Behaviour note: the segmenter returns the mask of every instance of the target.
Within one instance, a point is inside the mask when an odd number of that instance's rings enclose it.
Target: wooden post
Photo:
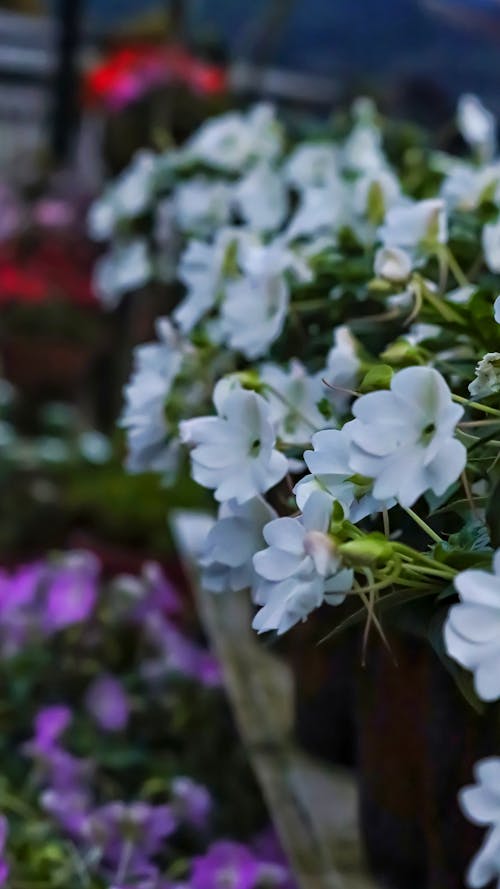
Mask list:
[[[259,643],[251,628],[251,612],[249,596],[246,592],[213,595],[202,590],[193,563],[193,558],[209,526],[207,517],[177,512],[171,518],[173,531],[196,595],[199,614],[207,635],[223,669],[225,686],[240,733],[272,818],[300,889],[377,889],[365,870],[358,826],[355,783],[345,770],[332,769],[304,754],[296,747],[293,739],[294,707],[293,678],[288,666]]]

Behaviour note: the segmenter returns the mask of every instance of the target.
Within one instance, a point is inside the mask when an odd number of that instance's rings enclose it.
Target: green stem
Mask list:
[[[264,382],[262,386],[279,400],[294,414],[304,423],[310,427],[314,432],[318,431],[316,426],[291,403],[276,389],[271,385]]]
[[[410,508],[402,507],[407,514],[434,542],[440,544],[444,542],[439,535],[416,513]]]
[[[449,267],[458,283],[462,287],[466,287],[470,286],[470,281],[462,270],[453,254],[449,248],[445,248],[445,254]]]
[[[500,410],[494,408],[487,405],[484,405],[478,402],[472,401],[465,398],[452,393],[452,399],[456,402],[465,406],[482,412],[500,418]]]

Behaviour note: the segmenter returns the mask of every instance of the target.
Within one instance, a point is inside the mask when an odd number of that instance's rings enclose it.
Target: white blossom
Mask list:
[[[134,219],[145,213],[151,203],[155,178],[157,158],[151,151],[141,151],[136,154],[131,163],[108,187],[102,196],[91,205],[88,217],[88,228],[90,236],[97,241],[110,239],[114,233],[117,225],[122,220]]]
[[[460,603],[451,607],[448,613],[444,633],[448,655],[474,674],[474,686],[479,697],[487,702],[500,698],[500,550],[496,550],[493,560],[493,573],[477,569],[468,569],[457,575],[453,581],[460,598]]]
[[[259,632],[274,630],[281,634],[287,631],[300,620],[305,620],[310,613],[324,602],[334,605],[339,604],[345,599],[345,593],[352,587],[353,571],[342,568],[341,561],[335,551],[335,544],[327,534],[331,513],[331,501],[319,492],[308,499],[303,514],[298,518],[287,517],[276,519],[264,527],[264,537],[269,547],[254,555],[254,567],[261,580],[255,591],[255,599],[262,607],[253,620],[253,627]]]
[[[276,513],[262,497],[255,497],[239,505],[234,499],[220,505],[217,521],[209,532],[198,560],[202,568],[202,584],[205,589],[218,593],[241,590],[254,587],[255,575],[253,565],[253,555],[264,546],[263,529],[265,525],[276,517]]]
[[[346,206],[347,202],[346,191],[340,179],[331,177],[323,186],[312,186],[304,190],[301,194],[298,207],[288,226],[286,235],[288,240],[314,236],[322,232],[331,233],[336,232],[348,219]]]
[[[286,163],[284,170],[286,179],[296,190],[301,192],[313,188],[321,188],[327,186],[331,182],[338,181],[337,154],[335,147],[330,143],[305,143],[298,146],[293,150]]]
[[[200,176],[181,183],[175,190],[173,200],[176,223],[181,231],[195,233],[203,236],[208,235],[217,228],[227,224],[230,217],[231,189],[229,185],[220,181],[214,181]]]
[[[313,450],[305,450],[304,460],[311,474],[306,476],[296,484],[294,491],[299,508],[303,510],[311,495],[318,490],[323,491],[342,507],[345,517],[356,523],[368,515],[393,506],[395,501],[381,502],[373,497],[370,484],[364,484],[354,477],[350,466],[351,440],[348,424],[340,430],[321,430],[312,437]]]
[[[387,212],[389,208],[401,201],[401,191],[398,179],[390,169],[377,169],[364,174],[354,183],[353,198],[353,205],[356,212],[361,215],[369,215],[370,205],[376,193],[383,215]]]
[[[441,187],[441,194],[446,204],[448,210],[460,209],[465,211],[477,209],[486,196],[496,200],[498,187],[500,179],[500,167],[498,163],[477,167],[462,161],[457,161],[446,176]]]
[[[125,407],[119,422],[120,426],[127,430],[128,450],[127,467],[131,472],[160,471],[170,474],[176,469],[179,449],[177,441],[170,438],[165,413],[165,408],[172,385],[180,371],[184,356],[184,350],[175,331],[167,319],[158,319],[156,326],[159,342],[149,343],[136,347],[134,355],[134,368],[130,381],[124,389]]]
[[[264,394],[271,407],[271,416],[280,439],[289,444],[309,442],[314,431],[329,425],[328,421],[318,408],[318,403],[325,398],[326,389],[319,374],[309,375],[303,365],[297,360],[291,360],[288,370],[276,364],[267,363],[261,366],[259,375],[261,380],[267,387]]]
[[[413,203],[397,205],[390,208],[386,216],[385,221],[378,231],[378,236],[384,247],[397,247],[410,251],[425,250],[428,245],[442,244],[447,242],[447,221],[444,201],[439,198],[432,198]]]
[[[407,281],[412,271],[413,263],[411,255],[404,249],[397,247],[387,247],[380,247],[376,252],[375,259],[374,268],[376,275],[396,284],[403,283]]]
[[[234,195],[235,205],[245,223],[257,231],[272,232],[280,228],[284,221],[288,211],[288,195],[286,186],[281,174],[267,163],[260,163],[251,169],[236,185]]]
[[[500,757],[488,757],[475,764],[474,771],[476,784],[463,788],[459,794],[459,802],[464,815],[473,823],[479,826],[489,827],[483,844],[472,860],[468,869],[466,877],[466,885],[472,889],[479,889],[484,886],[490,885],[493,880],[497,880],[497,886],[500,886]]]
[[[351,391],[356,387],[359,375],[360,363],[357,353],[355,340],[347,326],[339,325],[334,332],[334,344],[328,353],[325,371],[322,375],[326,383],[325,394],[338,412],[344,410],[351,399]]]
[[[276,435],[270,416],[270,405],[255,392],[229,386],[223,379],[214,390],[214,402],[218,416],[201,417],[184,421],[179,425],[183,441],[191,446],[192,476],[202,486],[213,489],[215,497],[220,503],[234,498],[240,504],[267,491],[281,480],[287,472],[288,464],[286,457],[275,449]]]
[[[379,129],[369,120],[360,120],[353,128],[344,143],[343,148],[343,164],[346,168],[363,174],[376,173],[387,168],[387,162],[382,145],[382,135]]]
[[[475,370],[476,377],[469,385],[469,393],[474,396],[489,394],[500,391],[500,352],[492,352],[486,354],[478,363]]]
[[[487,224],[483,227],[482,236],[482,245],[485,257],[486,264],[491,272],[500,273],[500,219],[496,222]]]
[[[245,244],[240,251],[240,264],[243,276],[230,281],[225,288],[225,297],[221,307],[221,325],[224,338],[231,348],[242,353],[249,359],[260,357],[281,334],[287,317],[290,290],[285,274],[288,269],[301,271],[292,252],[280,240],[268,245],[257,245]]]
[[[350,463],[353,471],[374,480],[373,495],[380,500],[395,497],[403,507],[411,507],[420,496],[429,490],[441,495],[460,475],[466,463],[466,449],[454,436],[455,428],[464,411],[452,401],[450,390],[441,374],[433,368],[411,367],[395,373],[392,378],[390,390],[369,393],[358,398],[353,406],[354,420],[348,424],[352,439]]]
[[[206,121],[193,136],[186,147],[186,156],[221,171],[236,172],[241,171],[250,161],[262,159],[274,159],[280,153],[282,145],[282,133],[271,105],[259,104],[246,113],[230,112]]]
[[[153,264],[147,241],[140,237],[130,241],[114,243],[110,251],[99,259],[95,265],[93,277],[93,284],[96,294],[107,309],[112,309],[116,307],[125,293],[139,289],[149,282],[153,274]]]
[[[499,296],[495,299],[494,306],[494,318],[497,323],[500,323],[500,296]]]
[[[223,295],[225,282],[238,273],[237,260],[239,246],[245,238],[250,240],[252,236],[236,228],[224,228],[219,230],[213,243],[208,244],[200,240],[191,240],[181,257],[178,270],[178,278],[186,288],[187,294],[172,315],[182,331],[186,333],[191,331],[204,315],[209,312]],[[228,260],[235,268],[228,268]]]
[[[496,146],[496,120],[494,116],[483,104],[478,97],[472,94],[463,94],[459,100],[457,110],[457,122],[459,130],[465,141],[475,150],[479,153],[483,160],[488,160],[493,156]]]

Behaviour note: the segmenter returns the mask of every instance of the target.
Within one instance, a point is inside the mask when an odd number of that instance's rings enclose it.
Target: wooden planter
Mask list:
[[[373,639],[368,653],[366,668],[358,670],[357,728],[361,826],[371,870],[383,885],[397,889],[463,889],[466,869],[481,842],[484,832],[476,828],[461,814],[457,801],[459,788],[471,783],[473,764],[483,757],[500,753],[500,724],[498,708],[489,705],[481,716],[464,699],[453,680],[428,643],[405,634],[393,632],[389,636],[392,658],[379,640]]]

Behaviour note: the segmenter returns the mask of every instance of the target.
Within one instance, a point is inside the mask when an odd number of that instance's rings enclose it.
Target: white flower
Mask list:
[[[102,196],[91,205],[88,217],[88,228],[90,236],[96,240],[107,240],[111,238],[119,221],[123,219],[134,219],[142,215],[148,208],[152,199],[156,171],[157,157],[151,151],[141,151],[136,154],[131,163],[107,188]]]
[[[194,135],[188,144],[186,150],[186,156],[219,170],[231,172],[241,171],[251,160],[276,158],[282,148],[282,133],[271,106],[262,104],[254,107],[248,113],[230,112],[206,121]]]
[[[255,579],[253,564],[253,555],[264,546],[263,527],[277,516],[275,512],[262,497],[255,497],[241,505],[233,500],[221,504],[217,521],[209,532],[198,561],[202,568],[202,584],[205,589],[219,593],[240,590],[253,587]]]
[[[377,250],[375,257],[374,269],[377,276],[384,278],[392,283],[403,283],[407,281],[412,271],[413,265],[412,258],[408,252],[398,247],[382,247]]]
[[[474,674],[474,686],[479,697],[487,702],[500,698],[500,550],[496,550],[493,560],[493,573],[477,569],[464,570],[454,578],[454,585],[460,596],[460,604],[452,606],[449,610],[444,632],[446,646],[448,655]]]
[[[487,165],[489,166],[478,167],[459,161],[454,164],[443,182],[441,189],[441,194],[446,204],[448,210],[458,209],[463,210],[476,210],[487,194],[491,199],[495,199],[500,176],[500,167],[498,163]]]
[[[343,146],[343,164],[345,168],[364,174],[378,172],[387,168],[387,161],[382,146],[382,136],[380,131],[370,120],[360,120],[352,129]]]
[[[264,535],[268,548],[257,553],[254,557],[255,572],[263,579],[254,591],[257,603],[263,606],[254,619],[253,626],[259,633],[275,629],[279,635],[284,633],[300,620],[305,620],[308,615],[325,601],[333,605],[339,604],[345,599],[345,594],[352,586],[353,572],[342,568],[340,560],[335,552],[334,543],[327,533],[331,514],[331,501],[318,492],[308,500],[301,518],[278,518],[264,527]]]
[[[337,411],[341,411],[345,409],[351,398],[350,391],[355,388],[358,380],[360,364],[356,349],[356,342],[348,327],[340,324],[334,331],[334,345],[328,352],[326,369],[322,375],[327,384],[325,394],[332,403]]]
[[[399,182],[396,176],[388,169],[380,169],[365,173],[354,183],[353,200],[353,205],[356,212],[362,215],[369,215],[370,206],[375,190],[378,194],[377,196],[381,205],[380,209],[385,214],[389,208],[401,200],[401,192]]]
[[[432,198],[413,203],[394,206],[389,209],[384,223],[379,230],[378,235],[384,247],[397,247],[412,251],[425,248],[429,245],[447,243],[447,222],[444,201],[439,198]]]
[[[305,143],[296,147],[288,158],[284,170],[287,181],[298,191],[305,191],[311,188],[321,188],[327,186],[330,181],[337,181],[338,177],[336,148],[330,143]]]
[[[240,252],[240,260],[243,276],[230,281],[225,287],[225,298],[221,307],[221,323],[224,338],[232,349],[242,352],[247,358],[252,359],[263,355],[282,332],[287,316],[289,301],[289,286],[285,277],[285,271],[294,266],[295,258],[280,240],[268,245],[245,245]]]
[[[271,407],[271,415],[278,435],[284,442],[302,444],[310,441],[313,432],[330,424],[317,407],[319,401],[325,398],[326,389],[319,374],[309,375],[303,365],[297,360],[291,360],[288,370],[275,364],[267,363],[260,368],[260,380],[270,388],[265,390],[264,394]]]
[[[174,330],[167,319],[158,319],[156,326],[159,342],[149,343],[136,347],[134,355],[134,369],[130,381],[124,391],[126,404],[119,423],[121,427],[127,429],[128,449],[127,467],[132,472],[156,471],[173,472],[177,465],[178,443],[168,440],[169,432],[165,415],[165,408],[172,385],[181,368],[184,353]]]
[[[488,160],[494,155],[496,144],[496,131],[497,127],[494,115],[485,107],[477,96],[470,94],[463,94],[459,100],[457,110],[457,123],[461,134],[466,142],[479,153],[483,160]]]
[[[494,317],[496,322],[500,324],[500,296],[495,299],[494,306]]]
[[[335,501],[341,505],[345,516],[355,523],[369,515],[394,505],[394,501],[384,502],[377,501],[372,495],[368,485],[363,485],[354,478],[350,464],[351,441],[348,423],[342,430],[322,430],[312,437],[313,450],[305,450],[304,460],[311,474],[304,477],[295,487],[294,492],[299,508],[303,510],[311,495],[318,490],[325,492]]]
[[[462,789],[459,794],[459,801],[462,811],[471,822],[479,826],[489,826],[485,840],[471,862],[466,875],[466,885],[472,889],[479,889],[497,879],[500,886],[500,757],[490,757],[477,762],[474,768],[474,775],[477,783]]]
[[[238,271],[237,262],[238,248],[244,239],[251,239],[250,234],[234,228],[224,228],[219,231],[213,243],[209,244],[199,240],[190,241],[180,260],[178,275],[179,279],[186,287],[187,293],[184,299],[174,311],[173,316],[183,333],[190,332],[203,316],[213,308],[218,299],[222,297],[225,282],[231,274],[235,275]],[[235,265],[235,269],[226,269],[229,256]]]
[[[173,199],[176,223],[181,231],[207,235],[219,227],[224,225],[229,221],[230,213],[231,187],[225,183],[211,180],[201,176],[182,183],[176,188]]]
[[[496,273],[500,272],[500,219],[498,222],[486,224],[483,228],[482,235],[482,245],[485,257],[486,264],[491,271]]]
[[[286,187],[282,176],[267,163],[260,163],[250,170],[246,175],[236,186],[234,196],[236,207],[245,223],[257,231],[271,232],[280,228],[284,221],[288,211],[288,196]]]
[[[353,471],[374,480],[373,495],[380,500],[395,497],[403,507],[411,507],[420,496],[429,490],[441,495],[459,477],[466,463],[466,449],[454,436],[455,428],[464,411],[452,401],[450,390],[441,374],[433,368],[411,367],[397,372],[392,378],[390,391],[378,391],[361,396],[353,405],[354,420],[348,424],[352,440],[350,463]]]
[[[106,308],[111,309],[116,307],[125,293],[136,290],[144,286],[151,278],[153,274],[153,266],[147,240],[138,238],[128,242],[117,242],[112,246],[111,251],[100,258],[95,265],[93,276],[93,286],[100,300]]]
[[[255,392],[228,386],[226,380],[221,380],[214,390],[214,402],[218,416],[200,417],[180,423],[181,437],[186,444],[194,445],[191,455],[193,479],[204,487],[215,489],[215,498],[221,502],[234,499],[240,504],[268,490],[279,482],[287,473],[288,465],[286,457],[275,449],[275,432],[270,417],[270,408],[267,402]]]
[[[286,235],[289,240],[312,236],[322,232],[332,233],[338,231],[347,219],[346,212],[346,195],[344,187],[340,179],[331,177],[324,186],[312,186],[304,190],[301,194],[298,208],[287,229]]]
[[[472,396],[476,396],[480,394],[488,394],[500,391],[500,352],[492,352],[485,355],[478,363],[475,370],[476,374],[475,378],[469,385],[469,392]]]

